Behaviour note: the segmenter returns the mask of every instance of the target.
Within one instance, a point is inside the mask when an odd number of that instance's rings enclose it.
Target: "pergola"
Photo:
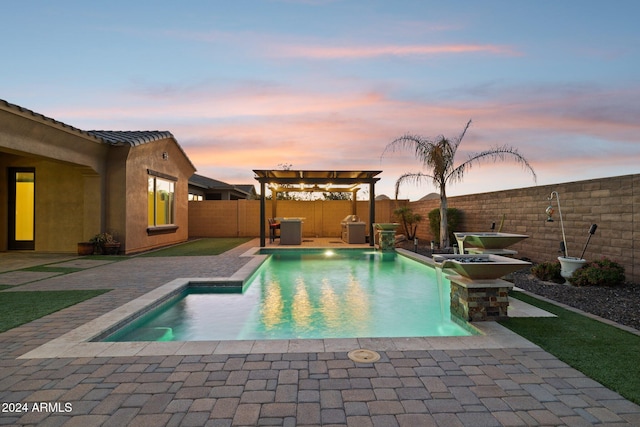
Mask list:
[[[381,179],[377,177],[382,171],[360,171],[340,170],[336,171],[314,170],[254,170],[256,180],[260,181],[260,246],[264,248],[266,241],[266,217],[265,213],[266,207],[265,196],[267,184],[272,192],[272,217],[276,217],[277,193],[282,192],[352,192],[352,214],[356,214],[356,194],[362,184],[369,184],[369,213],[370,245],[373,246],[373,225],[375,221],[375,183]]]

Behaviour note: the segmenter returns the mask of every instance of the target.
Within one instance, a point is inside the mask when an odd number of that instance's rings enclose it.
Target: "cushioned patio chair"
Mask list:
[[[280,223],[274,219],[269,217],[268,222],[269,220],[270,236],[270,242],[274,242],[275,238],[279,238],[280,237],[279,232],[276,236],[276,230],[280,230]]]

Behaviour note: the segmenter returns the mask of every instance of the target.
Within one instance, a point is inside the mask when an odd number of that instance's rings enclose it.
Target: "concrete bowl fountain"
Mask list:
[[[376,248],[385,251],[391,251],[395,250],[395,236],[396,230],[400,224],[398,223],[374,223],[373,225],[375,229],[375,235],[374,240]]]
[[[468,255],[458,254],[433,255],[434,263],[446,273],[452,272],[471,280],[490,280],[497,279],[511,273],[531,265],[531,263],[507,257],[491,254],[470,254]]]
[[[486,249],[504,249],[529,237],[528,235],[494,232],[457,232],[454,233],[462,252],[462,247],[474,247]]]
[[[401,224],[397,223],[374,223],[374,228],[378,230],[385,231],[395,231],[398,227]]]

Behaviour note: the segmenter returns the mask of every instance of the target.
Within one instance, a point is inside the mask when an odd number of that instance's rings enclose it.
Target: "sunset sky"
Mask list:
[[[426,172],[410,153],[381,156],[386,144],[405,133],[456,138],[470,118],[473,122],[457,153],[458,163],[472,153],[503,145],[514,146],[534,167],[541,185],[640,172],[640,0],[595,1],[581,0],[550,1],[306,0],[97,1],[3,1],[0,17],[0,98],[85,130],[170,130],[202,175],[234,184],[256,183],[252,169],[276,169],[287,163],[295,169],[360,169],[384,171],[375,193],[393,196],[394,181],[404,172]],[[450,196],[531,186],[537,184],[518,164],[489,162],[469,171],[463,182],[449,187]],[[427,181],[419,186],[403,186],[399,197],[416,199],[437,189]]]

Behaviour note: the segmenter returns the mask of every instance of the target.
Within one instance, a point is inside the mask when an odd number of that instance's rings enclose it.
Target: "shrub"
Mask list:
[[[553,262],[545,262],[538,264],[531,268],[531,273],[536,277],[541,280],[546,281],[550,281],[556,283],[564,283],[565,279],[561,275],[561,265],[559,261]]]
[[[599,260],[589,262],[579,269],[575,271],[569,281],[576,286],[617,286],[625,283],[625,271],[623,266],[607,258],[603,258]]]
[[[452,244],[456,242],[454,232],[457,231],[462,219],[462,211],[455,208],[447,208],[447,222],[449,234],[449,240]],[[430,224],[430,228],[436,242],[440,242],[440,209],[436,208],[429,212],[428,216]]]
[[[407,240],[413,240],[416,235],[418,224],[422,220],[422,216],[413,212],[411,208],[405,206],[394,210],[393,213],[395,217],[399,219],[402,224],[406,234]]]

